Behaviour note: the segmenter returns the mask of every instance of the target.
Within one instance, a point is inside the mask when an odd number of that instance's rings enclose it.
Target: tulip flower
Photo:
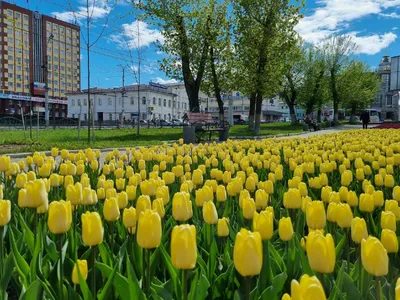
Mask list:
[[[326,296],[322,285],[316,276],[311,277],[305,273],[300,280],[300,284],[297,280],[292,280],[291,285],[291,292],[292,298],[287,299],[299,299],[304,300],[309,299],[322,300],[326,300]]]
[[[353,175],[351,171],[349,170],[344,171],[341,175],[341,185],[344,186],[349,186],[350,184],[353,180]]]
[[[381,216],[381,228],[384,229],[388,229],[393,231],[396,232],[396,217],[392,211],[382,211]]]
[[[85,282],[88,276],[88,265],[86,260],[77,260],[76,264],[74,264],[74,267],[72,273],[72,282],[75,284],[80,284],[78,275],[80,273],[81,277]],[[78,272],[78,267],[79,269],[79,273]]]
[[[364,170],[363,168],[360,168],[356,169],[356,179],[359,181],[363,181],[365,179]]]
[[[260,189],[256,191],[255,196],[255,201],[257,210],[260,210],[266,208],[268,204],[269,196],[265,191],[265,190]]]
[[[298,188],[302,197],[304,197],[308,195],[307,185],[303,182],[300,182],[298,186]]]
[[[62,200],[60,201],[54,201],[50,203],[48,213],[48,223],[49,231],[55,234],[62,234],[68,232],[71,226],[72,222],[72,215],[71,202]]]
[[[376,174],[374,178],[375,187],[376,186],[383,186],[383,182],[384,182],[382,175],[378,174]]]
[[[256,210],[256,205],[253,199],[251,198],[245,198],[242,203],[242,209],[243,217],[248,220],[254,219],[253,218],[254,214]]]
[[[137,229],[137,242],[140,247],[146,249],[150,249],[158,247],[160,245],[162,233],[161,219],[158,213],[149,209],[140,213],[139,218]]]
[[[307,235],[306,249],[307,255],[310,266],[314,271],[322,273],[332,273],[334,269],[336,256],[335,251],[335,247],[334,242],[332,236],[328,233],[325,237],[322,232],[318,230],[311,232]]]
[[[87,212],[83,214],[82,215],[82,237],[83,243],[87,246],[95,246],[102,243],[103,241],[104,230],[100,216],[97,212]]]
[[[19,190],[18,197],[18,206],[22,208],[25,207],[33,208],[37,208],[46,203],[48,203],[48,194],[46,190],[46,183],[42,180],[36,180],[31,182],[27,182],[25,189]]]
[[[326,216],[325,209],[324,205],[322,201],[312,201],[308,203],[306,210],[306,216],[307,226],[312,229],[322,229],[325,227],[326,221]]]
[[[0,172],[4,172],[8,171],[9,166],[11,162],[10,157],[8,156],[0,156]]]
[[[250,194],[248,190],[244,189],[245,190],[240,191],[239,198],[239,207],[243,208],[243,200],[247,198],[250,198]]]
[[[388,274],[389,262],[387,251],[384,247],[382,243],[375,237],[370,236],[366,239],[362,240],[361,245],[361,258],[362,264],[365,270],[370,274],[377,277],[384,276]]]
[[[352,207],[358,206],[358,202],[359,202],[357,195],[355,191],[349,191],[348,194],[347,203]]]
[[[398,238],[397,237],[395,232],[389,229],[383,229],[381,233],[381,242],[388,253],[397,253],[399,248]]]
[[[202,210],[203,214],[203,218],[205,222],[206,223],[210,225],[215,224],[217,224],[218,220],[218,214],[215,206],[213,202],[211,201],[207,201],[209,202],[204,203]]]
[[[116,199],[117,197],[117,201],[119,209],[121,210],[126,208],[128,204],[128,196],[126,192],[122,191],[123,192],[118,193]]]
[[[168,186],[161,186],[157,188],[156,193],[156,198],[160,198],[164,201],[163,202],[164,207],[169,201],[169,190]]]
[[[319,176],[319,182],[320,186],[319,188],[324,186],[328,186],[329,183],[328,178],[326,173],[321,173]],[[317,186],[316,188],[318,188]]]
[[[219,202],[225,202],[227,198],[227,195],[226,190],[224,185],[219,185],[217,186],[216,195],[216,200]]]
[[[330,194],[332,191],[332,187],[328,186],[324,186],[326,187],[322,187],[321,194],[321,200],[326,203],[329,203],[330,198]]]
[[[279,236],[283,241],[287,241],[291,240],[294,234],[292,222],[290,217],[282,217],[279,221]]]
[[[338,203],[335,210],[336,220],[336,222],[340,228],[350,228],[353,218],[353,214],[349,205],[344,203]]]
[[[330,203],[329,203],[327,211],[327,220],[330,222],[336,222],[337,218],[337,213],[336,209],[338,204],[336,202],[332,202]]]
[[[171,236],[171,261],[174,267],[178,269],[186,270],[195,268],[197,260],[197,254],[196,231],[196,227],[193,225],[183,224],[185,225],[176,226],[173,228]]]
[[[203,188],[196,190],[195,195],[195,202],[196,206],[200,207],[204,207],[203,206],[205,202],[206,202],[211,200],[207,198],[208,195],[205,189]]]
[[[161,198],[156,198],[152,203],[152,209],[159,214],[160,218],[163,218],[165,214],[164,204],[163,203],[163,199]]]
[[[81,204],[83,197],[83,191],[81,183],[76,183],[75,185],[71,185],[67,186],[66,191],[66,200],[71,202],[72,205],[77,205]]]
[[[171,172],[164,172],[162,175],[162,179],[164,180],[166,185],[169,185],[174,183],[175,181],[175,174]]]
[[[103,210],[103,214],[105,219],[110,222],[113,222],[119,219],[120,215],[120,212],[117,199],[115,198],[110,198],[105,200]]]
[[[255,181],[253,177],[248,177],[245,182],[245,186],[248,191],[253,192],[255,190],[256,186],[256,185]]]
[[[400,212],[399,203],[395,200],[386,200],[385,203],[385,211],[392,211],[396,217],[396,220],[399,221],[400,219]]]
[[[134,234],[136,231],[136,226],[137,220],[136,209],[133,207],[128,207],[130,208],[125,208],[123,212],[123,224],[128,230],[131,234]]]
[[[147,195],[142,195],[137,199],[136,206],[136,210],[138,215],[140,215],[141,212],[143,212],[148,209],[151,209],[151,201],[149,196]]]
[[[229,220],[227,218],[223,217],[224,218],[219,219],[217,225],[217,235],[220,237],[225,237],[229,235]]]
[[[11,202],[8,200],[0,200],[0,227],[2,227],[8,224],[11,219]],[[0,237],[1,241],[0,242],[2,242],[2,237]]]
[[[253,221],[253,229],[255,232],[259,232],[262,240],[267,240],[271,239],[273,232],[273,225],[274,219],[273,215],[274,214],[269,211],[262,211],[259,213],[255,212],[254,214]]]
[[[360,197],[359,203],[359,207],[360,211],[367,212],[371,213],[374,209],[374,205],[375,205],[372,195],[368,194],[361,194]]]
[[[284,207],[290,209],[296,209],[301,208],[301,195],[299,190],[297,189],[289,189],[288,191],[284,193],[283,200]]]
[[[193,214],[192,207],[192,203],[190,200],[190,194],[189,194],[185,192],[177,192],[179,193],[175,193],[172,202],[172,213],[173,217],[176,221],[185,222],[191,218]]]
[[[92,190],[88,187],[84,187],[82,191],[82,200],[80,204],[85,205],[90,205],[94,204],[93,201],[92,194]]]
[[[128,185],[126,188],[126,192],[128,197],[128,201],[134,201],[136,199],[137,187],[132,185]]]
[[[374,199],[374,204],[376,207],[380,207],[384,205],[384,196],[383,191],[382,191],[378,190],[380,191],[375,191],[372,193],[373,201]]]
[[[252,232],[242,228],[237,234],[234,247],[233,257],[234,261],[234,265],[239,274],[243,276],[250,276],[257,275],[261,272],[263,257],[262,244],[261,235],[257,232]]]
[[[386,175],[385,175],[384,179],[384,183],[385,187],[392,188],[393,188],[394,184],[394,179],[393,175],[388,174]]]
[[[192,176],[192,180],[194,184],[194,185],[199,186],[201,186],[203,183],[203,173],[200,169],[196,169],[195,171],[194,169]]]

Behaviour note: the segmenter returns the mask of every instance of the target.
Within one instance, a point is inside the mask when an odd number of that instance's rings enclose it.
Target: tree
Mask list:
[[[360,110],[367,108],[372,105],[375,100],[376,95],[380,87],[381,82],[378,73],[372,72],[366,64],[360,61],[352,60],[347,67],[338,77],[338,92],[340,100],[342,103],[344,108],[351,110],[351,114],[350,123],[356,123],[356,113]]]
[[[252,127],[254,122],[254,133],[259,135],[260,127],[262,103],[263,99],[275,96],[277,93],[284,74],[284,63],[287,59],[288,54],[293,50],[297,40],[297,34],[294,29],[300,18],[300,9],[304,2],[297,6],[292,4],[294,1],[286,0],[236,0],[235,5],[234,12],[237,19],[236,30],[236,46],[238,69],[237,74],[239,78],[241,92],[250,95],[250,105],[249,126]],[[295,1],[297,5],[301,1]]]
[[[159,44],[159,48],[169,56],[162,60],[160,67],[170,77],[184,81],[185,87],[189,100],[189,105],[190,111],[199,112],[200,107],[199,102],[199,94],[200,88],[203,78],[210,49],[210,32],[212,25],[212,19],[213,11],[209,1],[195,0],[177,0],[173,1],[165,0],[148,0],[143,2],[142,8],[147,14],[153,23],[161,29],[164,36],[164,42]]]
[[[348,35],[335,35],[328,38],[324,43],[324,48],[326,55],[326,61],[330,79],[330,91],[332,96],[334,112],[334,121],[337,125],[339,123],[338,118],[338,111],[340,102],[340,98],[338,86],[338,76],[349,63],[350,57],[354,52],[356,48],[356,46],[352,39],[352,37]]]

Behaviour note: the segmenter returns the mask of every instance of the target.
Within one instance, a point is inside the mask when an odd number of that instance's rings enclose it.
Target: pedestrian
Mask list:
[[[365,110],[362,114],[361,113],[360,120],[361,120],[363,125],[363,129],[368,129],[368,124],[370,121],[370,119],[369,112]]]

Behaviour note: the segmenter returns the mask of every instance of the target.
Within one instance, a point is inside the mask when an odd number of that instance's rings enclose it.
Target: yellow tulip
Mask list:
[[[327,211],[327,220],[331,222],[336,222],[337,218],[337,205],[339,205],[335,202],[330,202],[332,203],[329,203]]]
[[[312,201],[308,203],[306,210],[306,216],[307,226],[312,229],[322,229],[325,227],[326,221],[326,215],[324,205],[322,201]]]
[[[183,224],[185,225],[176,226],[173,228],[171,236],[171,260],[174,267],[178,269],[182,269],[186,270],[195,268],[197,259],[197,254],[196,231],[196,227],[193,225]]]
[[[307,255],[308,259],[311,269],[317,272],[324,273],[332,273],[334,269],[336,257],[335,251],[335,247],[334,242],[332,236],[328,233],[325,237],[321,231],[315,230],[317,231],[310,232],[307,237],[306,248]]]
[[[24,188],[26,183],[28,180],[26,173],[19,173],[21,174],[17,174],[16,179],[16,186],[21,189],[22,188]]]
[[[31,166],[33,164],[33,160],[32,156],[27,156],[26,158],[26,162],[27,166]]]
[[[160,245],[162,233],[161,219],[158,213],[149,209],[140,213],[139,218],[137,229],[137,242],[140,247],[146,249],[150,249],[158,247]]]
[[[364,219],[362,218],[356,217],[352,220],[351,227],[351,232],[352,240],[358,244],[360,244],[363,239],[367,239],[368,235],[368,233],[366,223]]]
[[[344,203],[338,203],[335,210],[336,220],[336,222],[340,228],[350,228],[353,218],[353,214],[349,205]]]
[[[262,249],[262,242],[260,234],[257,232],[252,232],[243,228],[237,233],[235,242],[233,255],[234,261],[234,265],[237,271],[244,277],[249,276],[257,275],[261,272],[263,258]]]
[[[283,179],[283,169],[281,168],[277,168],[274,173],[275,175],[275,179],[279,181]]]
[[[394,184],[394,179],[393,175],[388,174],[386,175],[385,175],[384,179],[384,183],[385,187],[392,188],[393,188],[395,183]]]
[[[127,228],[130,233],[133,234],[136,232],[136,228],[137,218],[136,209],[133,207],[128,207],[130,208],[125,208],[123,212],[123,223],[125,227],[126,228]]]
[[[195,171],[194,169],[192,176],[192,180],[194,184],[194,185],[199,186],[203,184],[203,173],[200,169],[196,169]]]
[[[74,185],[71,185],[67,186],[66,191],[66,200],[71,202],[72,205],[77,205],[81,204],[83,197],[83,191],[81,183],[80,184],[79,182]]]
[[[87,212],[83,214],[82,215],[82,237],[83,243],[87,246],[95,246],[102,243],[103,241],[104,230],[100,216],[97,212]]]
[[[82,200],[80,204],[85,205],[90,205],[94,204],[93,201],[92,194],[92,190],[88,187],[86,187],[82,189]]]
[[[381,228],[384,229],[389,229],[395,232],[396,232],[396,217],[392,211],[382,211],[381,216]]]
[[[383,192],[379,190],[380,191],[375,191],[372,193],[372,197],[374,201],[374,205],[377,207],[380,207],[384,205],[384,196]]]
[[[218,220],[218,214],[215,206],[213,202],[211,201],[207,201],[209,202],[204,203],[202,210],[203,214],[203,218],[205,222],[206,223],[211,225],[212,224],[217,224]]]
[[[384,182],[382,175],[378,174],[376,174],[374,178],[375,187],[376,186],[383,186],[383,182]]]
[[[120,168],[116,169],[114,172],[114,176],[115,174],[116,179],[120,179],[124,177],[125,172],[124,169]]]
[[[356,179],[359,181],[363,181],[365,179],[364,170],[363,168],[360,168],[356,169]]]
[[[116,187],[118,191],[121,191],[125,189],[125,178],[119,178],[117,179],[116,180]]]
[[[140,215],[140,213],[145,211],[149,209],[151,209],[151,201],[149,196],[147,195],[142,195],[137,199],[136,206],[137,215]]]
[[[330,194],[332,191],[332,187],[328,186],[324,186],[323,188],[322,186],[321,195],[321,200],[326,203],[329,203],[330,198]]]
[[[227,198],[227,195],[226,190],[224,185],[218,185],[216,191],[216,200],[219,202],[225,202]]]
[[[301,208],[302,212],[306,213],[306,211],[308,204],[312,202],[312,199],[308,196],[304,197],[302,197],[302,199]]]
[[[388,274],[389,261],[386,249],[384,247],[380,241],[376,237],[369,236],[366,240],[362,240],[361,245],[361,256],[362,264],[365,270],[370,274],[377,277],[384,276]]]
[[[88,276],[88,268],[87,261],[85,260],[77,260],[76,264],[74,264],[74,266],[72,274],[72,282],[75,284],[80,284],[79,279],[79,275],[78,275],[80,272],[81,277],[85,282]],[[79,268],[79,273],[78,274],[78,270]]]
[[[68,161],[67,164],[67,175],[72,175],[72,176],[76,175],[76,165],[75,165]]]
[[[71,226],[72,222],[72,211],[70,202],[61,200],[62,201],[54,201],[50,203],[48,213],[48,223],[49,231],[55,234],[62,234],[68,232]]]
[[[321,187],[323,186],[327,186],[329,183],[328,178],[326,173],[321,173],[319,176],[319,182]]]
[[[162,179],[164,180],[166,185],[169,185],[174,183],[175,181],[175,174],[171,172],[164,172],[162,175]]]
[[[169,201],[169,190],[168,186],[161,186],[157,188],[156,193],[156,198],[161,198],[163,200],[163,204],[166,205]]]
[[[298,186],[298,188],[302,197],[304,197],[308,195],[307,185],[303,182],[300,182]]]
[[[173,217],[176,221],[185,222],[191,218],[193,214],[192,206],[192,202],[190,200],[190,194],[185,192],[177,192],[179,193],[175,193],[172,202],[172,213]]]
[[[385,203],[385,211],[392,211],[396,217],[396,220],[399,221],[400,219],[400,212],[399,203],[395,200],[386,200]]]
[[[64,187],[66,188],[70,185],[74,185],[74,180],[72,176],[70,175],[66,175],[64,178]],[[28,175],[28,180],[29,178],[29,177]],[[58,177],[63,177],[61,176],[60,176]],[[29,175],[29,173],[27,174]]]
[[[244,218],[249,220],[253,219],[254,214],[256,211],[256,205],[253,199],[251,198],[245,198],[242,203],[242,210],[243,216]]]
[[[349,190],[348,195],[347,203],[352,207],[358,206],[358,201],[359,203],[357,195],[355,191],[350,191]]]
[[[360,211],[367,212],[371,213],[374,209],[374,200],[371,194],[361,194],[360,197],[359,203],[359,207]]]
[[[46,178],[50,176],[50,173],[52,169],[52,166],[50,164],[47,163],[43,164],[40,168],[39,166],[39,170],[38,175],[41,177]]]
[[[399,248],[398,238],[397,237],[395,232],[389,229],[383,229],[381,233],[381,242],[388,253],[397,253]]]
[[[353,175],[351,171],[349,170],[347,170],[343,172],[341,176],[341,185],[344,186],[349,186],[350,184],[353,180]]]
[[[126,208],[128,204],[128,196],[126,192],[123,191],[117,194],[117,201],[119,209],[121,210]]]
[[[159,214],[160,218],[163,218],[165,214],[164,204],[163,203],[163,199],[161,198],[156,198],[152,203],[152,207],[153,211],[157,212]]]
[[[248,191],[253,192],[255,190],[256,186],[256,185],[255,181],[253,177],[249,177],[246,179],[245,186],[245,187]]]
[[[27,174],[28,183],[30,181],[32,181],[36,180],[36,175],[33,171],[29,171]]]
[[[326,300],[326,296],[323,287],[317,277],[315,276],[310,277],[309,275],[305,274],[300,278],[300,283],[293,279],[291,283],[291,294],[293,300],[309,300],[313,299],[317,300]]]
[[[301,208],[301,195],[299,190],[297,189],[289,189],[288,191],[284,193],[283,200],[284,207],[288,209],[296,209]]]
[[[126,191],[128,198],[129,201],[134,201],[136,199],[137,187],[132,185],[128,185],[126,188]]]
[[[18,206],[22,208],[25,207],[33,208],[37,208],[47,203],[48,203],[48,194],[46,190],[46,185],[45,181],[41,180],[34,180],[36,181],[27,182],[25,188],[26,189],[20,189],[18,195]]]
[[[10,157],[8,156],[0,156],[0,172],[4,172],[8,171],[10,163],[11,163]]]
[[[255,196],[255,201],[257,210],[260,210],[266,208],[268,204],[269,196],[265,191],[265,190],[260,189],[256,191]]]
[[[227,218],[223,217],[224,218],[219,219],[217,225],[217,235],[220,237],[225,237],[229,235],[229,220]]]
[[[254,214],[253,221],[253,229],[255,232],[259,232],[262,240],[267,240],[271,239],[273,232],[273,225],[274,219],[273,215],[274,214],[269,211],[262,211],[259,213],[255,212]]]
[[[294,234],[292,222],[290,218],[291,217],[282,217],[279,221],[279,235],[282,241],[287,241],[291,240]]]
[[[0,200],[0,228],[8,224],[11,219],[11,202],[8,200]]]
[[[151,179],[150,180],[142,181],[140,184],[140,188],[143,195],[154,196],[156,193],[156,188],[155,181]]]

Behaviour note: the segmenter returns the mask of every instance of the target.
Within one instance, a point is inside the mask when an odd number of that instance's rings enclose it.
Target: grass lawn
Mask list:
[[[53,147],[72,149],[83,149],[88,147],[97,148],[110,148],[142,146],[158,145],[165,141],[177,140],[182,137],[182,128],[141,128],[141,133],[139,138],[136,133],[136,129],[128,128],[122,129],[104,129],[95,131],[95,143],[88,145],[87,140],[87,130],[81,130],[79,139],[77,129],[51,129],[39,131],[39,139],[36,138],[36,130],[32,131],[33,136],[33,140],[29,140],[29,130],[26,131],[27,139],[24,139],[24,132],[21,130],[0,130],[0,153],[32,152],[49,150]],[[270,124],[262,124],[260,135],[273,135],[283,133],[301,132],[301,126],[291,126],[290,123],[272,123]],[[251,136],[255,134],[249,131],[247,125],[235,125],[230,130],[230,137],[241,136]]]

